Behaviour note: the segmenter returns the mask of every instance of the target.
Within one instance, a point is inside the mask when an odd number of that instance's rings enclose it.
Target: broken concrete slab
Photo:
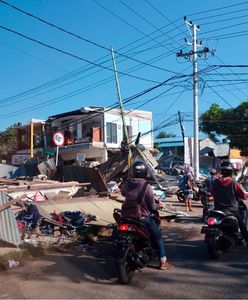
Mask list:
[[[98,216],[98,220],[89,222],[96,225],[105,226],[109,224],[116,222],[113,217],[113,212],[114,208],[121,208],[121,203],[114,200],[109,199],[108,197],[103,197],[89,196],[87,197],[81,197],[69,199],[63,199],[59,201],[52,201],[40,202],[36,203],[38,209],[44,211],[48,214],[53,213],[55,209],[57,212],[68,211],[80,211],[86,214],[90,214]]]
[[[103,177],[101,173],[97,169],[93,168],[89,168],[77,166],[64,166],[62,170],[63,174],[63,178],[65,182],[66,181],[76,180],[81,183],[90,183],[91,185],[89,188],[89,192],[90,194],[94,194],[99,193],[107,195],[108,193],[108,189],[106,185],[106,182]]]

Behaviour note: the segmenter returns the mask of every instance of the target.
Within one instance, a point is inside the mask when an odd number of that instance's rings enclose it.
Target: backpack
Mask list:
[[[127,218],[139,220],[142,216],[141,209],[141,203],[143,202],[145,193],[148,185],[148,183],[146,182],[143,187],[140,193],[138,194],[137,199],[126,199],[124,203],[122,205],[122,217]]]
[[[187,176],[185,175],[183,176],[179,179],[179,184],[178,182],[179,189],[184,190],[186,189],[187,181]]]

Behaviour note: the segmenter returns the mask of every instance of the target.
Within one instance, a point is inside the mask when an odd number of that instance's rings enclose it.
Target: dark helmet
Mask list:
[[[132,176],[135,178],[146,178],[148,173],[148,168],[146,164],[142,161],[138,161],[134,162],[131,168]]]
[[[228,161],[224,161],[226,162],[222,162],[220,166],[220,169],[221,173],[224,177],[231,176],[232,176],[234,169],[233,164],[230,162]]]
[[[216,169],[210,169],[210,173],[211,175],[215,175],[217,173]]]

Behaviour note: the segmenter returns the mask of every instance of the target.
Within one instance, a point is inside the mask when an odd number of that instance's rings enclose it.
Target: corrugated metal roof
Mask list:
[[[154,142],[157,143],[163,143],[178,142],[183,142],[183,141],[182,137],[173,137],[169,138],[163,138],[155,139]]]
[[[178,142],[183,142],[183,141],[182,137],[171,137],[169,138],[158,138],[154,140],[154,143],[163,143]],[[207,138],[209,137],[203,134],[199,134],[199,141],[203,140]]]
[[[173,142],[163,143],[159,144],[159,147],[165,148],[172,147],[177,147],[182,146],[183,148],[184,144],[183,141],[179,141],[177,142]]]
[[[0,239],[7,242],[17,245],[21,243],[20,233],[17,224],[16,220],[12,211],[11,208],[8,208],[0,212]],[[2,205],[8,203],[9,201],[5,192],[1,191],[0,192],[0,205]]]

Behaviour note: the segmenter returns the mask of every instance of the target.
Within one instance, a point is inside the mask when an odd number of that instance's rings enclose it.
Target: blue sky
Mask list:
[[[199,113],[206,111],[212,103],[217,103],[224,108],[235,107],[243,101],[247,101],[248,87],[247,83],[248,71],[245,67],[225,67],[213,69],[213,65],[247,65],[248,2],[235,0],[200,1],[196,0],[183,1],[179,0],[48,0],[18,1],[7,0],[8,3],[43,20],[79,36],[79,38],[68,34],[0,2],[1,93],[0,98],[0,131],[17,122],[27,123],[31,119],[45,119],[49,116],[91,105],[108,107],[117,102],[117,96],[111,59],[110,46],[114,48],[124,108],[153,111],[154,126],[162,128],[153,134],[163,131],[180,134],[179,123],[173,124],[178,111],[182,113],[186,135],[192,135],[192,118],[193,106],[192,83],[192,62],[176,57],[176,53],[182,48],[185,53],[193,49],[185,43],[184,38],[191,40],[190,33],[182,17],[186,16],[200,27],[197,38],[203,40],[203,45],[215,51],[216,56],[198,58],[198,70],[206,70],[200,77]],[[132,97],[167,80],[177,74],[190,76],[174,79],[134,99]],[[131,99],[126,104],[125,99]]]

